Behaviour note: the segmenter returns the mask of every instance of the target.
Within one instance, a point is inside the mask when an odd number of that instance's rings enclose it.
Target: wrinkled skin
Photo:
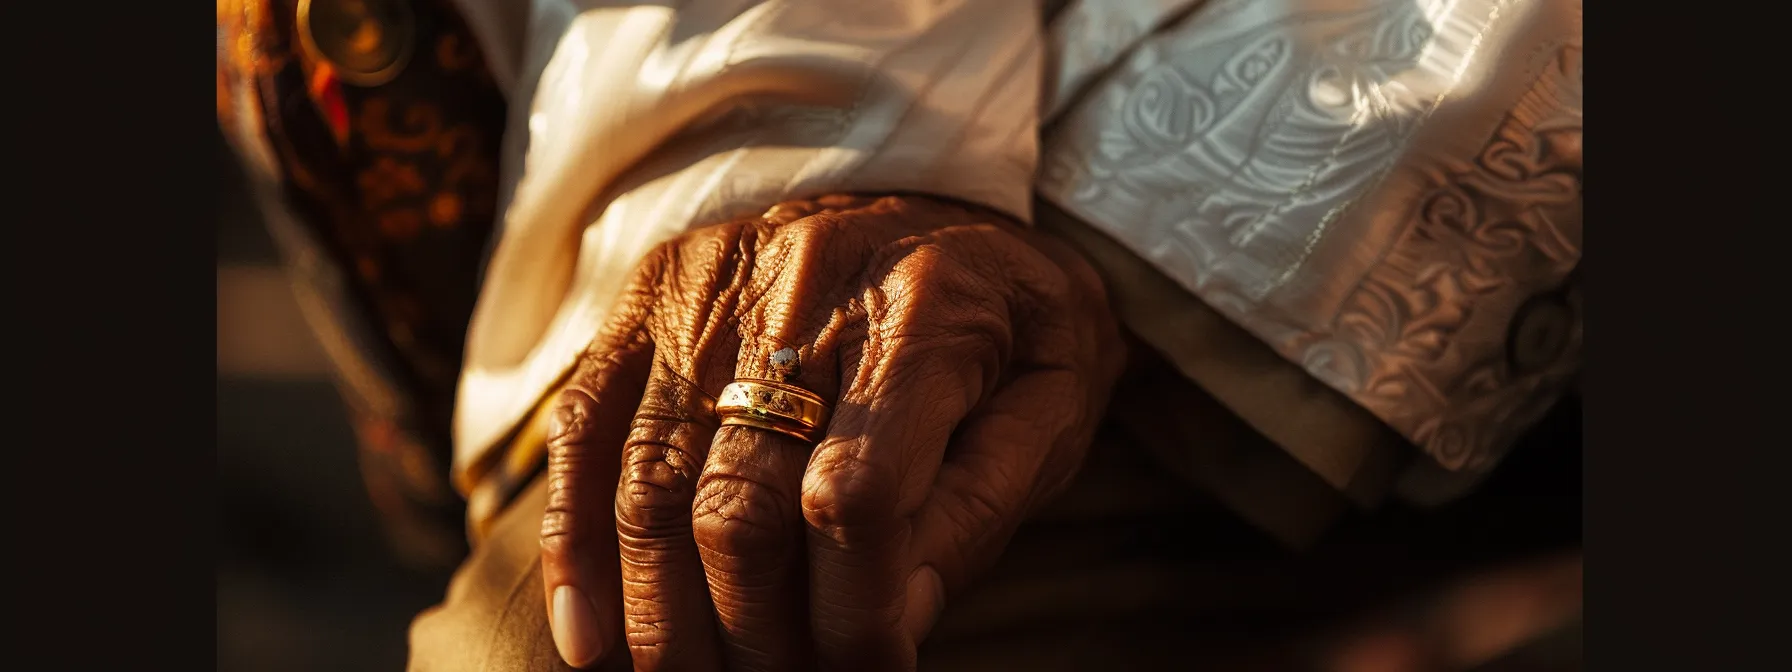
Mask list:
[[[559,400],[550,434],[550,496],[542,531],[543,577],[556,643],[573,666],[632,665],[637,669],[913,669],[916,647],[944,603],[992,563],[1028,512],[1064,487],[1080,465],[1125,355],[1097,275],[1069,248],[987,211],[913,195],[873,198],[839,196],[780,205],[763,217],[701,229],[664,245],[640,264],[612,322],[594,340]],[[712,408],[715,395],[734,378],[769,378],[768,355],[786,346],[798,349],[802,372],[792,381],[832,402],[833,416],[818,446],[752,427],[718,427]]]

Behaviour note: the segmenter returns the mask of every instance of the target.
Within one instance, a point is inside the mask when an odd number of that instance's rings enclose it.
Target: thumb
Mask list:
[[[912,640],[917,644],[924,641],[945,605],[944,587],[938,572],[930,566],[922,565],[912,572],[907,581],[905,609],[903,613],[902,623]]]
[[[1082,389],[1075,374],[1061,369],[1036,371],[1018,378],[993,396],[986,405],[960,426],[948,460],[942,464],[932,492],[914,515],[910,557],[916,568],[908,580],[904,621],[911,633],[928,630],[950,594],[963,589],[997,559],[1017,527],[1041,497],[1058,489],[1069,474],[1046,465],[1068,465],[1065,448],[1079,439],[1084,418],[1067,410],[1081,408]]]

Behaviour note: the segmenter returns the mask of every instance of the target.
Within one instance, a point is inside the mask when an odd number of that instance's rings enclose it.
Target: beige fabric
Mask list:
[[[546,504],[547,490],[543,481],[528,489],[497,522],[489,539],[477,546],[452,579],[444,603],[420,614],[413,622],[410,637],[410,672],[445,672],[453,670],[488,670],[494,672],[558,672],[572,670],[561,659],[553,645],[547,620],[540,570],[539,538],[540,520]]]

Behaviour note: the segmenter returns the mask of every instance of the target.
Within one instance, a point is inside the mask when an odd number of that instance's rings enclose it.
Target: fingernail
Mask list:
[[[916,644],[922,642],[933,626],[944,605],[944,593],[943,584],[939,575],[931,566],[923,565],[911,574],[907,582],[906,591],[906,605],[903,618],[904,624]]]
[[[581,668],[596,661],[603,653],[602,635],[598,629],[593,605],[579,589],[569,585],[562,585],[555,590],[553,597],[551,630],[558,651],[567,664]]]

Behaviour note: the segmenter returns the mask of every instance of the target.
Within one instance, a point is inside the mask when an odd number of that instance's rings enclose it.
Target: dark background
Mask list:
[[[219,507],[216,577],[217,669],[222,672],[403,670],[408,622],[417,612],[442,599],[447,573],[406,569],[388,547],[360,477],[353,435],[323,359],[277,266],[277,253],[249,198],[241,172],[221,137],[215,136],[213,151],[225,181],[218,187],[215,219],[218,272],[216,446]]]

